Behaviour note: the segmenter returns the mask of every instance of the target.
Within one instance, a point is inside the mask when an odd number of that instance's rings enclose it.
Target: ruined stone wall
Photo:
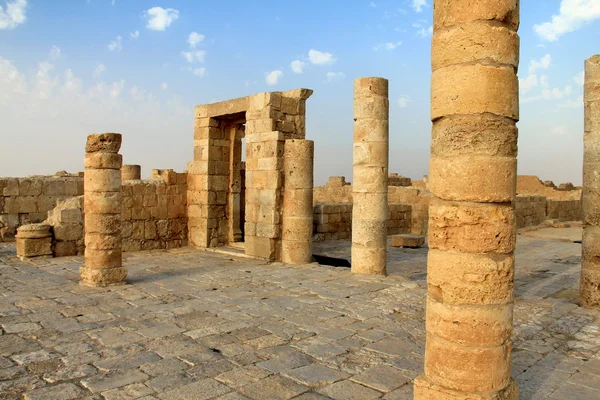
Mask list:
[[[352,224],[352,211],[353,207],[351,203],[345,203],[341,204],[319,204],[314,207],[314,241],[346,239],[351,238]],[[387,235],[405,233],[409,233],[411,224],[411,206],[406,204],[389,204],[389,209],[387,227]]]
[[[177,173],[172,170],[153,170],[152,179],[128,181],[122,183],[123,206],[122,213],[122,247],[125,252],[134,251],[175,248],[187,245],[187,216],[186,212],[187,198],[187,173]],[[58,257],[83,254],[84,248],[83,239],[84,235],[83,228],[83,196],[79,196],[58,201],[57,206],[49,212],[45,223],[52,226],[54,241],[54,255]]]
[[[48,211],[54,209],[58,201],[83,194],[83,178],[78,176],[33,176],[24,178],[0,178],[0,240],[13,240],[17,227],[25,224],[42,222],[46,219]]]
[[[582,218],[582,204],[581,200],[557,200],[547,199],[546,208],[546,219],[557,219],[561,221],[580,221]]]
[[[177,173],[172,170],[154,170],[151,180],[139,180],[122,182],[123,204],[122,241],[123,251],[132,251],[177,248],[187,245],[187,173]]]
[[[575,187],[569,183],[559,184],[558,187],[551,181],[542,182],[537,176],[527,175],[519,175],[517,178],[517,195],[535,195],[544,196],[549,199],[556,200],[581,200],[582,191],[580,187]]]
[[[388,186],[388,204],[402,204],[410,206],[410,233],[422,235],[427,234],[429,202],[430,202],[430,193],[424,188],[396,186]],[[350,183],[346,182],[344,177],[330,177],[328,182],[323,186],[314,188],[313,202],[314,206],[322,204],[335,205],[348,203],[352,203],[352,187]]]
[[[517,195],[515,203],[515,215],[518,229],[519,228],[535,226],[542,224],[546,219],[546,204],[547,200],[546,197],[540,196]]]

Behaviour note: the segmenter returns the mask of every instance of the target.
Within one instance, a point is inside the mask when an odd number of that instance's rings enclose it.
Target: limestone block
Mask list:
[[[139,165],[124,165],[121,168],[122,181],[133,180],[137,180],[141,179],[141,166]]]
[[[455,200],[479,202],[510,202],[516,197],[516,184],[517,162],[516,157],[462,156],[445,158],[435,157],[430,159],[430,190],[437,197],[444,200]]]
[[[353,165],[358,166],[370,167],[385,168],[385,176],[386,180],[384,184],[387,188],[387,167],[388,161],[389,145],[387,141],[368,142],[365,141],[361,142],[355,142],[353,148]],[[357,186],[356,177],[356,171],[354,171],[353,180],[354,186]]]
[[[353,246],[356,244],[366,248],[386,248],[387,228],[387,220],[364,220],[357,218],[353,218],[352,225],[352,242]]]
[[[120,192],[121,188],[121,173],[119,169],[87,169],[84,178],[84,192],[98,192],[102,193],[111,192]]]
[[[355,98],[354,103],[354,119],[361,119],[370,120],[374,119],[379,120],[389,120],[389,102],[387,98],[379,97],[362,97],[360,98]]]
[[[100,152],[98,153],[91,153],[85,154],[84,159],[84,165],[86,169],[120,169],[122,165],[122,155],[113,153]]]
[[[122,140],[122,135],[118,133],[104,133],[100,134],[96,134],[88,135],[85,149],[87,153],[103,152],[110,153],[118,153],[121,146]]]
[[[391,244],[393,248],[394,247],[419,248],[424,245],[425,241],[425,237],[420,235],[406,234],[401,234],[397,235],[393,235]]]
[[[54,256],[57,257],[74,256],[79,254],[79,247],[76,241],[56,241],[54,247]]]
[[[502,346],[480,347],[467,347],[449,342],[432,334],[428,334],[426,342],[425,365],[425,373],[430,380],[438,385],[451,389],[467,392],[489,392],[503,390],[510,382],[510,352],[512,346],[510,342]]]
[[[436,0],[434,11],[434,28],[436,31],[446,27],[462,24],[472,21],[483,20],[495,20],[504,24],[515,30],[519,27],[519,0],[498,0],[491,2],[476,0]]]
[[[122,266],[122,253],[121,248],[113,249],[94,249],[86,246],[85,251],[85,267],[89,269],[107,269],[116,268]]]
[[[127,269],[123,267],[119,267],[104,269],[93,269],[86,266],[80,269],[81,278],[83,283],[89,286],[94,286],[101,287],[122,284],[125,280],[127,276]]]
[[[498,392],[480,393],[466,393],[462,391],[455,391],[436,385],[427,379],[426,375],[419,375],[414,382],[414,398],[422,400],[502,400],[519,400],[519,391],[516,383],[513,379],[506,388]]]
[[[55,239],[61,241],[77,241],[83,239],[83,224],[79,223],[65,223],[54,226],[53,230]]]
[[[452,305],[441,303],[429,297],[427,303],[427,332],[451,342],[464,346],[499,346],[504,344],[510,337],[512,330],[512,304],[492,305],[485,307],[478,305]]]
[[[431,119],[435,120],[443,116],[459,114],[474,114],[491,113],[496,115],[518,120],[519,116],[518,89],[518,80],[513,68],[474,64],[472,65],[456,65],[436,70],[432,73],[431,92]],[[512,95],[504,95],[508,93]]]
[[[52,240],[51,236],[46,237],[42,238],[37,238],[21,237],[17,233],[16,240],[16,252],[18,257],[28,258],[32,257],[47,256],[52,256]]]
[[[84,240],[85,242],[86,249],[99,250],[117,250],[121,248],[121,242],[122,238],[120,234],[109,235],[102,233],[92,233],[86,232]]]
[[[119,192],[87,192],[84,197],[84,213],[107,214],[120,214],[122,211],[122,194]]]
[[[353,172],[353,179],[354,183],[353,188],[353,194],[358,193],[377,193],[382,195],[387,198],[387,166],[361,166],[355,165]]]
[[[464,204],[435,201],[430,205],[429,214],[429,247],[434,249],[449,250],[455,250],[470,253],[494,253],[505,254],[512,253],[516,241],[515,222],[514,213],[511,206],[497,205],[487,205],[471,203]]]
[[[281,253],[282,258],[282,262],[292,264],[309,264],[312,260],[312,242],[299,242],[286,240],[282,240],[281,244],[282,248]]]
[[[514,50],[519,48],[519,38],[515,30],[504,26],[491,24],[483,19],[463,24],[459,26],[437,32],[432,39],[432,71],[451,65],[465,63],[481,62],[510,65],[517,68],[519,60],[519,52]]]
[[[62,223],[79,223],[83,222],[82,211],[80,208],[69,208],[67,209],[62,209],[58,211],[58,221]]]
[[[386,271],[385,266],[386,266],[387,252],[385,247],[371,247],[367,248],[355,243],[353,243],[351,250],[351,263],[353,268],[352,271],[353,273],[373,275],[385,275]],[[361,268],[355,268],[354,265],[359,265]]]
[[[25,225],[19,226],[16,237],[25,239],[26,238],[32,238],[30,239],[39,238],[44,238],[51,237],[51,226],[46,224],[29,224]]]
[[[18,196],[19,194],[19,183],[18,179],[14,178],[12,178],[7,180],[5,185],[3,189],[3,196]]]
[[[354,80],[354,95],[356,98],[373,97],[375,96],[388,98],[388,80],[381,78],[375,78],[367,77],[365,78],[358,78]]]
[[[582,305],[589,307],[597,306],[600,305],[600,268],[592,269],[585,265],[581,272],[580,295],[580,301]]]
[[[19,187],[18,190],[18,194],[25,196],[38,196],[42,194],[42,189],[43,185],[41,180],[37,179],[20,179],[18,182]]]

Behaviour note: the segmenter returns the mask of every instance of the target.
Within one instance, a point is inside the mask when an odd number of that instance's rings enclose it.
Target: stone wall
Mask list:
[[[122,246],[124,252],[134,251],[175,248],[187,245],[187,217],[186,213],[187,197],[187,173],[177,173],[172,170],[153,170],[151,180],[138,180],[126,181],[122,183],[123,206],[122,217]],[[83,240],[83,195],[59,201],[56,207],[48,213],[48,217],[45,223],[53,227],[54,247],[54,255],[58,257],[63,256],[83,254],[84,249]]]
[[[581,200],[555,200],[547,199],[546,208],[546,219],[557,219],[561,221],[580,221],[582,218],[582,204]]]
[[[343,203],[341,204],[319,204],[314,207],[314,241],[346,239],[351,238],[352,230],[352,203]],[[388,231],[388,235],[406,233],[410,233],[410,226],[411,206],[404,204],[389,204]]]
[[[552,181],[541,181],[537,176],[523,175],[519,175],[517,178],[517,194],[522,195],[535,195],[544,196],[549,199],[554,200],[580,200],[581,198],[582,191],[580,187],[576,187],[569,183],[558,184],[558,188]]]
[[[123,182],[123,221],[122,225],[123,251],[132,251],[177,248],[187,245],[187,173],[177,173],[172,170],[153,170],[152,179],[128,181]]]
[[[535,196],[519,195],[516,197],[515,208],[515,215],[518,229],[519,228],[541,225],[546,220],[546,197],[542,196]]]
[[[44,221],[47,217],[48,212],[55,208],[58,201],[83,194],[83,178],[78,176],[64,176],[34,176],[23,178],[0,178],[0,240],[13,240],[18,226],[30,223],[36,223]]]
[[[400,204],[409,205],[411,210],[410,221],[410,233],[422,235],[427,234],[429,202],[430,200],[430,194],[427,189],[414,187],[392,186],[388,186],[388,202],[390,205],[395,204]],[[315,205],[325,204],[330,205],[336,205],[348,203],[352,203],[352,187],[350,183],[345,181],[345,177],[330,177],[328,181],[325,185],[314,188],[313,203]]]

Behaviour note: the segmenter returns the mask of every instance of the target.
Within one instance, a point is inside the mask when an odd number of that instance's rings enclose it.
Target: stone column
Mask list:
[[[387,204],[388,184],[389,111],[388,90],[388,79],[376,78],[359,78],[354,81],[354,138],[353,161],[353,195],[351,269],[353,273],[386,275],[388,203]]]
[[[434,0],[434,33],[432,42],[431,118],[433,122],[429,184],[433,196],[429,213],[428,293],[426,319],[427,336],[424,374],[415,379],[415,399],[518,399],[518,389],[511,375],[511,341],[514,287],[513,289],[515,233],[514,201],[516,196],[517,121],[519,112],[517,71],[519,52],[519,0]]]
[[[137,180],[141,179],[141,166],[139,165],[123,165],[121,171],[122,181],[133,180]]]
[[[583,221],[584,225],[582,253],[582,265],[580,289],[581,304],[585,306],[600,306],[600,159],[600,55],[596,55],[585,61],[584,108],[584,146],[583,169]]]
[[[313,207],[313,174],[314,142],[302,139],[289,139],[285,141],[283,165],[284,179],[282,222],[282,262],[290,264],[304,264],[312,262]]]
[[[85,160],[84,189],[84,205],[85,267],[81,267],[81,276],[83,283],[92,286],[106,286],[123,282],[127,275],[127,271],[122,265],[121,215],[122,211],[121,175],[122,156],[118,152],[121,146],[122,136],[116,133],[90,134],[87,139]]]

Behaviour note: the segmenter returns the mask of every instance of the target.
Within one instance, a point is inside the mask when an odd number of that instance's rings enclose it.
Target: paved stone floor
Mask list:
[[[412,379],[421,373],[423,362],[426,249],[415,250],[390,248],[388,278],[352,276],[348,269],[314,265],[293,267],[195,250],[190,248],[129,254],[124,261],[130,272],[129,285],[95,290],[78,284],[78,270],[84,260],[77,256],[24,263],[15,258],[14,244],[0,244],[0,399],[101,399],[116,400],[135,399],[257,399],[412,399]],[[519,382],[522,399],[600,399],[600,310],[587,310],[576,306],[577,278],[580,268],[580,244],[521,235],[518,239],[513,372]],[[315,253],[348,257],[350,250],[348,241],[316,243]]]

